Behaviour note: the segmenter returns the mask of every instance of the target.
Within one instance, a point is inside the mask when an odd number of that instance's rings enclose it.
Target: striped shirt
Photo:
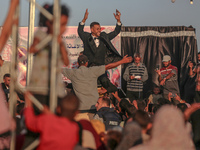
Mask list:
[[[143,91],[143,82],[144,82],[148,79],[148,75],[147,70],[144,64],[142,63],[138,64],[140,65],[138,66],[134,63],[130,64],[129,64],[126,69],[123,76],[124,80],[128,81],[127,82],[127,90],[130,91],[140,92]],[[136,78],[131,80],[129,76],[141,77],[141,80],[136,79]]]
[[[175,74],[171,77],[172,78],[166,80],[165,83],[165,85],[163,85],[164,89],[163,90],[163,94],[168,94],[170,92],[176,94],[180,95],[178,94],[180,94],[179,89],[177,78],[178,71],[177,67],[176,67],[172,65],[171,65],[166,68],[164,67],[160,69],[161,73],[161,77],[164,78],[166,77],[171,73]]]

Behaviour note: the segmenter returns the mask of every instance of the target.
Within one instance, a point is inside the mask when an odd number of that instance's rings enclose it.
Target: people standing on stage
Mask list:
[[[124,80],[127,81],[127,88],[126,97],[132,102],[134,100],[139,100],[143,99],[143,84],[148,78],[148,73],[146,68],[144,64],[142,63],[141,62],[141,57],[139,53],[136,53],[134,56],[134,62],[128,65],[123,75]]]
[[[196,81],[195,79],[196,84],[195,95],[195,102],[200,102],[200,52],[198,52],[198,63],[194,68],[194,65],[190,60],[189,65],[189,69],[190,67],[189,74],[192,79],[196,74]]]
[[[159,75],[158,79],[160,84],[163,88],[163,97],[167,99],[168,99],[168,95],[170,91],[172,94],[172,96],[178,94],[176,95],[180,95],[180,93],[178,83],[177,77],[178,71],[177,67],[176,67],[172,65],[171,64],[171,57],[168,55],[164,55],[162,60],[163,66],[160,70],[156,70],[157,74]]]
[[[84,46],[84,50],[83,54],[87,56],[89,60],[88,64],[90,68],[90,66],[94,66],[107,65],[107,64],[121,60],[122,58],[118,52],[112,44],[111,41],[113,39],[120,33],[121,29],[121,22],[120,18],[121,14],[117,9],[116,11],[116,15],[114,12],[114,16],[117,21],[116,25],[115,30],[109,33],[101,32],[101,27],[99,23],[97,22],[91,22],[90,27],[91,33],[85,32],[84,31],[84,26],[89,14],[87,8],[83,19],[79,24],[78,29],[78,34],[81,39],[83,42]],[[101,84],[107,91],[109,93],[117,91],[117,87],[113,85],[107,77],[106,73],[101,76],[100,76],[98,80],[99,80]]]

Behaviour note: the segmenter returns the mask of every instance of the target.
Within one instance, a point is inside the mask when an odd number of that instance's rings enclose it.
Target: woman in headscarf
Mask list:
[[[139,144],[142,144],[142,139],[141,128],[138,123],[134,122],[130,122],[126,124],[122,134],[123,134],[122,137],[122,139],[120,143],[117,147],[116,150],[127,150],[132,147]]]
[[[186,128],[183,115],[180,110],[179,110],[173,106],[166,105],[161,108],[158,111],[155,116],[155,118],[152,131],[152,138],[148,144],[135,147],[134,147],[129,150],[146,150],[144,149],[153,150],[194,150],[194,146],[193,144],[190,136],[186,129]]]

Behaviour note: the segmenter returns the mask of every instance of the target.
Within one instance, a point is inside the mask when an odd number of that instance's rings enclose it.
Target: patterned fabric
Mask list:
[[[148,75],[147,70],[144,64],[140,63],[140,65],[138,66],[135,65],[135,63],[133,63],[129,65],[126,69],[123,76],[124,80],[128,81],[127,82],[127,90],[130,91],[143,91],[143,82],[147,80],[148,79]],[[129,76],[131,75],[134,76],[139,76],[143,79],[142,80],[138,80],[136,79],[130,80]]]

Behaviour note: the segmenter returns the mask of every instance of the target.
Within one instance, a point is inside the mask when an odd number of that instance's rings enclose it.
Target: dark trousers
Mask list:
[[[196,103],[200,102],[200,91],[195,91],[195,102],[198,102]]]
[[[132,104],[133,100],[142,100],[143,98],[143,91],[138,92],[132,91],[128,91],[127,89],[126,95],[127,99],[128,97]]]
[[[117,91],[117,87],[111,83],[107,76],[107,73],[104,74],[100,76],[99,76],[98,80],[102,86],[106,89],[108,93],[112,93]]]

